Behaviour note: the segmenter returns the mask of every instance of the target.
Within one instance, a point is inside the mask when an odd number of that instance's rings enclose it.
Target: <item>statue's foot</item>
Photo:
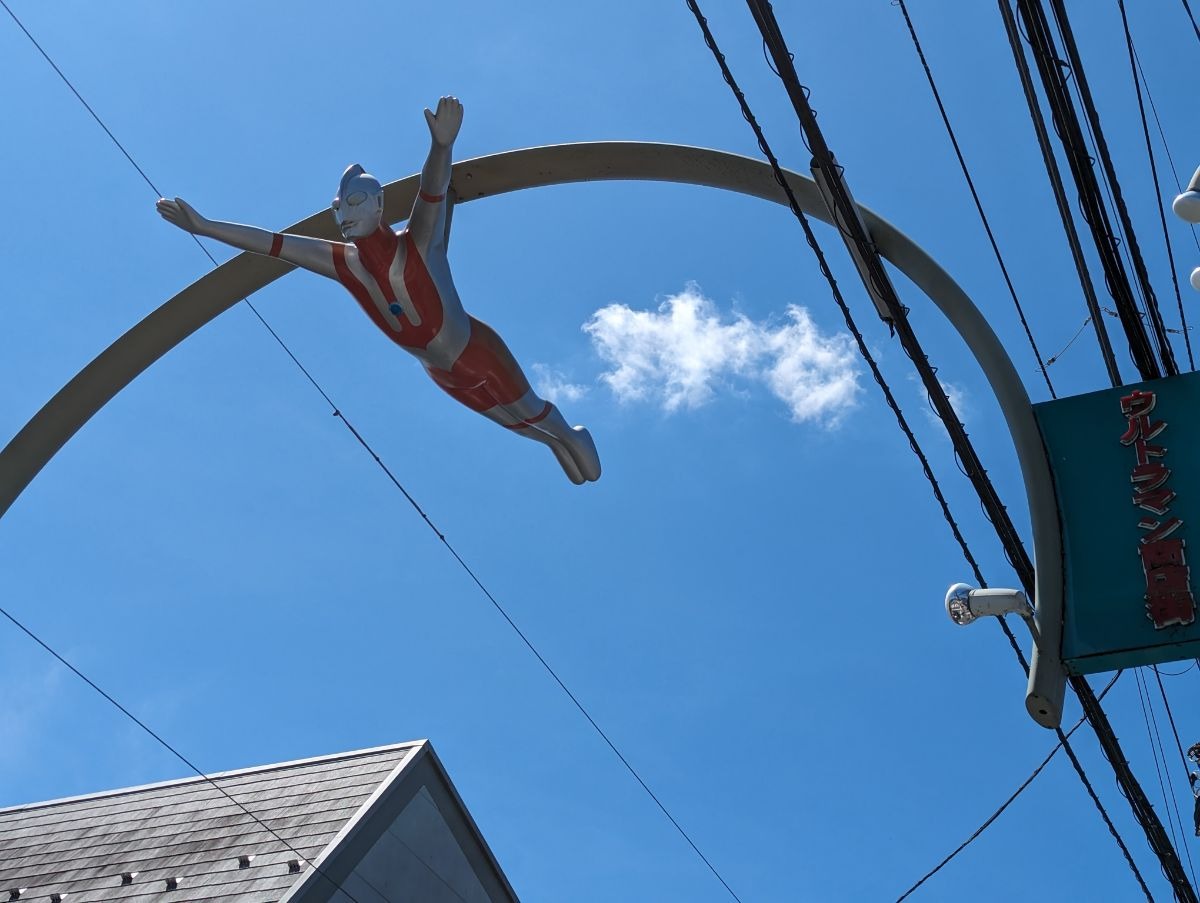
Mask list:
[[[568,448],[578,471],[584,481],[597,481],[601,474],[601,465],[596,447],[589,431],[582,426],[574,426],[568,435]]]
[[[587,481],[580,471],[573,457],[562,442],[555,440],[550,440],[547,444],[565,473],[574,484],[581,485]]]

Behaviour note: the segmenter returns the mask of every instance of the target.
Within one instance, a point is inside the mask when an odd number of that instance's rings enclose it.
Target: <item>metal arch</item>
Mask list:
[[[1037,624],[1043,643],[1035,652],[1026,705],[1036,721],[1050,728],[1060,723],[1065,678],[1059,658],[1062,596],[1062,557],[1058,518],[1049,468],[1026,390],[998,338],[968,296],[925,251],[899,230],[867,208],[859,208],[878,250],[936,304],[962,337],[980,365],[998,401],[1013,440],[1024,481],[1033,530],[1037,571]],[[198,279],[126,332],[67,383],[0,452],[0,518],[63,445],[103,406],[162,355],[241,300],[295,268],[272,257],[243,253]],[[452,181],[458,204],[528,188],[586,181],[630,180],[675,182],[719,188],[783,204],[788,202],[767,163],[715,150],[667,144],[630,142],[592,142],[515,150],[464,161],[454,165]],[[420,177],[414,175],[385,186],[385,217],[392,223],[403,221],[412,205]],[[786,176],[804,213],[831,224],[832,220],[812,179],[789,171]],[[288,228],[288,232],[339,241],[332,218],[323,210]]]

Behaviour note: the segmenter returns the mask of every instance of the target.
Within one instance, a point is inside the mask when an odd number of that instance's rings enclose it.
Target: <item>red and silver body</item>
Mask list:
[[[340,282],[385,336],[421,361],[431,378],[456,400],[503,426],[548,446],[570,479],[577,484],[597,480],[601,465],[590,435],[583,427],[570,427],[553,404],[537,396],[504,341],[490,327],[466,313],[453,282],[447,254],[451,149],[462,120],[462,105],[454,98],[441,98],[436,114],[426,110],[433,147],[421,172],[420,190],[405,228],[396,233],[383,221],[383,193],[381,183],[356,163],[344,172],[331,208],[346,242],[332,242],[204,219],[180,199],[159,201],[159,210],[166,219],[193,233],[206,235],[248,251],[275,256]]]

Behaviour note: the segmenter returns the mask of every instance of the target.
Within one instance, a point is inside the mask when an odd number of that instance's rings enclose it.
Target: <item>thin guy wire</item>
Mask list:
[[[821,270],[864,359],[872,372],[922,468],[945,519],[981,587],[986,587],[987,583],[951,512],[927,459],[921,449],[887,383],[883,378],[860,333],[804,214],[780,166],[713,36],[695,0],[686,0],[723,75],[739,104],[742,115],[753,130],[760,147],[770,164],[777,182],[785,193],[790,207],[804,230],[808,242],[815,252]],[[1056,728],[1074,769],[1123,855],[1132,873],[1149,900],[1154,903],[1144,880],[1127,846],[1107,812],[1061,729]],[[1029,665],[1014,635],[1004,619],[996,619],[1025,673],[1029,672]]]
[[[1018,0],[1018,5],[1051,112],[1055,130],[1058,134],[1077,190],[1077,200],[1084,208],[1083,218],[1089,230],[1102,266],[1105,285],[1121,314],[1121,323],[1130,347],[1130,354],[1143,380],[1162,376],[1162,370],[1136,306],[1136,302],[1124,263],[1117,252],[1115,236],[1100,192],[1093,158],[1089,152],[1065,72],[1071,73],[1070,81],[1077,81],[1074,71],[1059,57],[1045,12],[1037,0]],[[1019,67],[1028,66],[1011,27],[1008,35]],[[1008,18],[1007,0],[1001,0],[1002,13]],[[1026,94],[1032,111],[1036,106],[1035,101]]]
[[[1029,343],[1052,398],[1058,398],[1055,390],[1021,304],[970,172],[935,81],[904,0],[897,0],[897,4],[903,15],[907,28],[931,89],[942,120],[978,213]]]
[[[1101,744],[1114,767],[1123,788],[1127,785],[1139,800],[1144,801],[1144,794],[1124,763],[1124,759],[1118,742],[1109,725],[1107,718],[1090,687],[1083,678],[1072,678],[1071,683],[1100,740]],[[1021,574],[1022,581],[1032,596],[1033,569],[1020,541],[1007,517],[1006,510],[996,499],[996,515],[1003,519],[1008,529],[1003,531],[997,524],[996,529],[1000,534],[1005,547],[1005,553],[1013,567]],[[1133,873],[1144,888],[1144,884],[1128,850],[1112,823],[1090,784],[1085,773],[1069,745],[1064,744],[1075,768],[1097,807],[1102,817],[1121,849]],[[804,227],[810,244],[818,260],[823,263],[824,256],[811,231],[807,226],[807,219],[799,209],[776,160],[774,164],[776,179],[784,187],[798,219]],[[763,20],[759,22],[760,31],[766,36],[774,18],[768,3],[764,10],[762,4],[750,0],[749,5],[757,20],[762,16]],[[1141,813],[1140,821],[1147,832],[1147,837],[1153,837],[1156,829],[1162,831],[1152,811],[1134,806],[1135,812]],[[780,44],[775,55],[777,61],[784,58],[790,61],[791,57],[782,41],[782,35],[778,33],[778,26],[774,25],[773,29]],[[1007,625],[1002,623],[1002,627],[1024,668],[1028,668],[1019,648]],[[797,82],[795,87],[799,90],[800,101],[793,93],[790,86],[788,92],[795,106],[800,102],[807,103],[808,90]],[[836,300],[841,297],[835,282],[826,264],[823,270]],[[713,41],[710,45],[716,58],[727,74],[726,81],[732,81],[723,58]],[[743,105],[743,115],[745,118],[749,109],[734,82],[731,86]],[[703,28],[707,33],[706,24],[698,9],[688,0]],[[992,488],[983,477],[986,487],[975,486],[983,500],[985,488]],[[757,131],[757,125],[751,114],[747,119]],[[905,309],[896,301],[898,314],[903,315]],[[955,416],[947,402],[946,406],[950,417]],[[931,380],[936,385],[936,374],[930,373]],[[910,354],[907,343],[902,343],[906,353]],[[900,328],[904,327],[904,321],[900,320]],[[982,465],[976,461],[982,474]],[[971,450],[968,442],[966,449]],[[994,516],[991,520],[996,523]],[[798,106],[797,113],[801,112]]]
[[[1079,100],[1085,109],[1088,131],[1103,165],[1105,176],[1103,182],[1117,211],[1126,239],[1126,252],[1132,255],[1158,345],[1168,376],[1177,370],[1157,305],[1152,303],[1153,295],[1120,192],[1120,188],[1101,130],[1063,3],[1059,0],[1049,0],[1069,59]],[[1197,901],[1195,889],[1190,882],[1179,857],[1150,802],[1133,775],[1128,762],[1121,754],[1115,734],[1108,725],[1104,734],[1099,734],[1105,755],[1118,775],[1118,781],[1159,860],[1164,876],[1168,879],[1177,900]],[[1039,31],[1040,50],[1039,65],[1053,58],[1051,30],[1039,0],[1021,0],[1022,10]],[[1065,124],[1076,124],[1071,97],[1065,96],[1056,116],[1063,115]],[[1102,222],[1107,223],[1107,215],[1094,187],[1088,187],[1087,194]],[[1092,159],[1080,162],[1081,186],[1093,177]],[[1139,325],[1137,329],[1126,327],[1133,352],[1133,340],[1145,341],[1145,332]],[[1111,274],[1115,278],[1126,279],[1118,256]],[[1154,375],[1162,373],[1152,356],[1145,360]],[[1056,61],[1053,73],[1061,81],[1061,61]],[[1096,706],[1096,717],[1107,720],[1100,707]],[[1082,677],[1071,677],[1072,684],[1086,683]],[[1043,72],[1049,93],[1052,79]],[[1116,236],[1105,226],[1110,242]],[[1130,317],[1130,326],[1136,325],[1136,317]],[[1128,312],[1137,315],[1135,307]]]
[[[0,613],[4,616],[84,681],[205,781],[215,788],[258,824],[270,833],[290,851],[312,866],[323,877],[357,903],[356,899],[335,881],[327,876],[321,868],[303,856],[275,831],[199,769],[187,758],[49,646],[6,610],[0,608]],[[73,94],[158,197],[162,195],[149,177],[107,126],[4,0],[0,0],[0,4]],[[248,300],[243,299],[279,342],[284,344]],[[193,234],[192,238],[215,266],[216,262]],[[305,369],[305,375],[317,385]],[[290,350],[283,346],[292,358]],[[386,901],[386,895],[380,894]]]
[[[1161,673],[1168,673],[1168,676],[1178,676],[1185,673],[1198,663],[1194,659],[1184,671],[1173,674],[1166,672],[1161,672],[1157,666],[1152,666],[1162,697],[1164,705],[1180,755],[1181,761],[1186,774],[1189,770],[1186,758],[1179,735],[1161,678]]]
[[[817,167],[828,177],[828,186],[840,218],[844,220],[865,271],[864,277],[876,290],[905,353],[912,361],[922,385],[933,401],[954,447],[961,457],[972,486],[988,512],[993,526],[1017,567],[1022,582],[1029,587],[1032,596],[1033,566],[1018,532],[951,402],[934,366],[923,349],[908,317],[908,308],[903,304],[889,278],[877,247],[857,214],[856,206],[841,175],[842,169],[826,143],[809,100],[811,92],[801,83],[770,4],[764,0],[748,0],[748,5],[761,33],[767,40],[777,67],[785,75],[781,80],[802,130],[809,140]]]
[[[1156,204],[1168,260],[1173,288],[1176,298],[1190,369],[1194,370],[1195,366],[1186,315],[1182,299],[1172,244],[1167,224],[1157,167],[1142,94],[1142,80],[1139,74],[1132,35],[1129,24],[1124,0],[1118,0],[1127,48],[1143,134],[1150,168]]]
[[[1148,691],[1145,685],[1143,676],[1140,668],[1135,670],[1138,693],[1149,744],[1155,766],[1157,779],[1159,783],[1164,807],[1166,810],[1172,842],[1178,846],[1179,840],[1176,834],[1176,821],[1178,817],[1177,804],[1172,812],[1173,792],[1169,795],[1164,780],[1162,767],[1165,763],[1165,756],[1161,756],[1161,736],[1157,737],[1156,744],[1157,725],[1152,731],[1151,724],[1151,714],[1149,710]]]
[[[1174,808],[1175,816],[1180,828],[1181,837],[1185,838],[1183,843],[1185,852],[1192,875],[1193,884],[1197,884],[1195,869],[1190,852],[1190,848],[1186,845],[1186,832],[1183,819],[1179,809],[1179,805],[1171,769],[1167,763],[1167,755],[1151,698],[1148,684],[1143,675],[1143,682],[1146,692],[1147,704],[1154,729],[1164,772]],[[1160,688],[1164,705],[1167,704],[1167,697],[1160,681]]]
[[[1033,566],[1011,521],[948,400],[906,317],[906,310],[887,281],[877,250],[860,228],[855,230],[855,243],[886,291],[885,298],[906,352],[912,356],[925,386],[938,402],[939,414],[946,424],[956,449],[969,467],[972,484],[987,507],[993,524],[1028,593],[1033,596]],[[1084,678],[1075,676],[1071,682],[1116,774],[1163,866],[1171,874],[1173,886],[1182,899],[1196,902],[1196,896],[1173,849],[1143,791],[1128,766],[1117,738],[1102,707]],[[778,68],[785,73],[784,86],[821,167],[827,172],[835,171],[835,165],[808,101],[808,92],[799,81],[769,0],[746,0],[761,32],[767,39]],[[853,229],[852,202],[839,178],[831,186],[843,217],[850,217]]]
[[[63,82],[101,128],[158,198],[164,196],[153,181],[63,72],[53,59],[24,25],[4,0],[0,0],[0,4]],[[263,317],[247,297],[242,300],[266,328],[283,349],[330,405],[336,407],[329,397],[308,371],[294,355],[275,331]],[[189,233],[191,238],[214,266],[218,265],[216,260],[196,235]]]
[[[1151,893],[1125,842],[1104,807],[1061,727],[1057,727],[1055,730],[1070,761],[1107,828],[1122,853],[1127,865],[1131,871],[1149,903],[1154,903]],[[1079,693],[1079,687],[1073,683],[1073,687],[1079,696],[1085,710],[1085,718],[1090,718],[1089,709],[1083,694]],[[1118,790],[1129,800],[1123,786],[1118,779]],[[1093,699],[1095,708],[1099,709],[1099,696]],[[1107,758],[1108,752],[1102,745],[1102,750]]]
[[[1119,220],[1114,228],[1105,220],[1104,230],[1115,253],[1121,257],[1127,270],[1136,274],[1130,243],[1126,241]],[[1137,317],[1144,327],[1147,322],[1154,323],[1148,314],[1150,303],[1146,285],[1135,278],[1129,283],[1141,302],[1141,309],[1137,311]],[[1086,140],[1090,140],[1091,148],[1085,148],[1089,166],[1094,171],[1100,154],[1095,130],[1089,117],[1085,115],[1083,121],[1086,132]],[[1102,177],[1097,182],[1107,198],[1110,209],[1115,209],[1116,201],[1112,187],[1106,177]],[[1071,83],[1076,101],[1081,106],[1085,106],[1079,80],[1072,78]],[[1161,356],[1162,345],[1156,332],[1152,329],[1148,332]],[[1111,277],[1106,274],[1106,285],[1115,302],[1116,298]],[[1080,213],[1090,226],[1092,222],[1080,198]],[[1057,64],[1073,74],[1071,64],[1065,60],[1056,59]],[[1061,24],[1058,32],[1062,40]]]
[[[1101,159],[1100,143],[1097,139],[1097,132],[1088,111],[1082,84],[1082,77],[1074,77],[1074,70],[1070,61],[1059,59],[1055,61],[1072,75],[1070,83],[1073,89],[1075,101],[1085,110],[1083,121],[1091,147],[1087,151],[1089,164],[1093,170]],[[1135,277],[1132,281],[1135,286],[1143,308],[1138,315],[1143,324],[1150,322],[1147,287],[1138,281],[1129,241],[1124,237],[1126,233],[1118,219],[1115,231],[1110,229],[1109,234],[1114,246],[1118,250],[1130,272],[1134,272]],[[1103,177],[1098,180],[1108,200],[1109,208],[1116,210],[1116,197],[1106,173],[1102,170]],[[1069,52],[1064,35],[1064,21],[1056,18],[1055,23],[1058,29],[1059,40],[1063,42],[1065,51]],[[1081,215],[1088,218],[1081,201]],[[1152,333],[1156,346],[1161,350],[1161,345]],[[1118,183],[1116,189],[1121,190]]]
[[[1142,95],[1143,79],[1139,74],[1139,68],[1125,6],[1124,0],[1118,0],[1128,52],[1142,129],[1147,152],[1158,213],[1169,265],[1173,288],[1176,297],[1182,332],[1184,337],[1190,368],[1194,370],[1195,366],[1186,315],[1182,299],[1171,239],[1167,225],[1157,166]]]
[[[1043,114],[1038,100],[1021,40],[1021,28],[1009,5],[1009,0],[998,0],[998,5],[1039,148],[1084,300],[1091,317],[1098,347],[1111,384],[1117,386],[1123,383],[1115,358],[1110,338],[1100,313],[1100,308],[1088,265],[1065,191],[1059,166],[1051,145]]]
[[[1061,739],[1033,771],[999,807],[973,833],[948,855],[897,898],[896,903],[901,903],[946,866],[1000,817],[1004,812],[1040,774],[1064,745],[1064,741]],[[1119,670],[1097,697],[1102,700],[1123,672]],[[1064,734],[1064,738],[1069,738],[1086,720],[1085,714]]]
[[[333,415],[340,420],[380,467],[395,486],[518,636],[645,791],[702,861],[735,900],[741,900],[719,872],[590,714],[451,544],[415,499],[400,482],[317,381],[247,297],[242,300],[332,409]],[[3,7],[118,147],[159,198],[163,195],[44,50],[23,25],[4,1],[0,0]],[[192,235],[193,240],[215,266],[216,260],[196,236]]]
[[[1186,839],[1187,835],[1184,820],[1179,807],[1179,802],[1171,769],[1167,762],[1167,754],[1158,723],[1158,719],[1150,695],[1148,683],[1144,680],[1146,690],[1147,704],[1157,740],[1163,768],[1175,813],[1175,817],[1179,825],[1181,839],[1191,872],[1193,885],[1197,885],[1196,871]],[[1165,705],[1167,700],[1164,689],[1162,696]]]
[[[1198,40],[1200,40],[1200,25],[1197,24],[1197,20],[1193,14],[1190,6],[1188,0],[1182,0],[1182,4],[1190,20],[1195,33]]]
[[[958,452],[971,455],[971,481],[988,508],[989,518],[999,534],[1007,556],[1017,571],[1028,593],[1033,596],[1033,567],[1003,505],[998,499],[955,414],[945,397],[906,320],[904,308],[893,294],[888,302],[906,353],[923,355],[913,361],[922,372],[923,384],[937,386],[940,415],[946,422]],[[1165,868],[1182,871],[1169,840],[1165,840],[1158,820],[1129,768],[1107,717],[1087,682],[1081,677],[1072,677],[1071,683],[1125,792],[1130,795],[1131,804]],[[804,130],[819,148],[820,164],[828,169],[832,161],[807,100],[807,93],[789,63],[785,86]],[[772,53],[780,68],[789,60],[784,40],[768,0],[747,0],[761,32],[773,42]],[[881,264],[867,236],[856,236],[856,242],[879,270]],[[1093,797],[1136,876],[1136,867],[1094,793]],[[1187,899],[1196,900],[1186,878],[1180,874],[1178,884]],[[1090,786],[1077,759],[1071,758],[1086,786]],[[850,202],[843,189],[839,201],[843,210]]]
[[[1112,207],[1117,215],[1119,231],[1124,234],[1126,254],[1131,258],[1136,282],[1141,293],[1151,327],[1150,331],[1159,352],[1165,375],[1170,376],[1178,372],[1172,345],[1166,332],[1159,306],[1123,196],[1122,189],[1107,144],[1078,51],[1063,0],[1049,0],[1060,35],[1075,76],[1073,80],[1077,94],[1085,112],[1085,121],[1105,177],[1101,180],[1107,189]]]
[[[49,645],[5,608],[0,607],[0,614],[77,676],[204,781],[215,789],[278,841],[288,850],[314,869],[318,874],[356,903],[356,899],[318,865],[300,852],[278,833],[194,764],[173,746]],[[373,890],[386,900],[389,899],[372,886]]]
[[[1160,139],[1163,148],[1172,172],[1177,194],[1183,191],[1178,167],[1173,157],[1158,110],[1153,97],[1149,82],[1146,76],[1135,46],[1134,55],[1137,66],[1146,94]],[[1198,251],[1200,251],[1200,238],[1197,234],[1195,224],[1188,224]]]
[[[1155,674],[1162,675],[1173,677],[1181,676],[1187,673],[1200,664],[1200,660],[1192,659],[1187,666],[1183,670],[1174,672],[1163,670],[1157,666],[1154,666]],[[1186,760],[1185,765],[1186,768]]]
[[[1168,718],[1184,770],[1184,774],[1188,777],[1190,788],[1191,778],[1189,768],[1165,689],[1157,666],[1152,666],[1158,684],[1163,705]],[[1196,877],[1189,850],[1188,852],[1189,864],[1192,868],[1193,879],[1195,883]],[[1181,831],[1186,835],[1186,831],[1181,820]],[[1172,779],[1172,792],[1174,795],[1174,788]],[[1170,770],[1168,769],[1168,777],[1170,781]],[[1165,766],[1165,752],[1164,754],[1164,768]]]
[[[1069,349],[1083,332],[1092,319],[1090,315],[1083,321],[1083,323],[1073,336],[1059,352],[1047,359],[1047,366],[1051,365],[1061,358],[1064,353]]]
[[[645,791],[732,897],[740,903],[740,899],[723,877],[617,747],[510,616],[418,504],[401,484],[388,467],[340,412],[335,411],[358,441],[364,447],[395,486],[413,506],[453,557],[527,647]]]
[[[740,106],[742,115],[750,125],[762,150],[773,170],[774,178],[786,195],[790,208],[801,224],[807,241],[816,254],[821,273],[829,284],[835,301],[863,357],[918,461],[959,547],[981,586],[987,586],[979,567],[951,512],[930,464],[891,390],[878,367],[843,297],[813,232],[780,166],[714,38],[695,0],[685,0],[699,25],[707,45],[717,61],[724,79],[733,92]]]

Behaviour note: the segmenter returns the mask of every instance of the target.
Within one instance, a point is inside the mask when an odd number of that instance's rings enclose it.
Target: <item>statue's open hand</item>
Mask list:
[[[194,234],[200,233],[206,221],[196,210],[179,197],[172,200],[161,198],[156,202],[156,208],[160,215],[169,222],[185,231]]]
[[[461,127],[463,116],[463,105],[458,99],[452,96],[439,98],[436,113],[426,108],[424,112],[433,140],[439,145],[448,146],[453,143]]]

